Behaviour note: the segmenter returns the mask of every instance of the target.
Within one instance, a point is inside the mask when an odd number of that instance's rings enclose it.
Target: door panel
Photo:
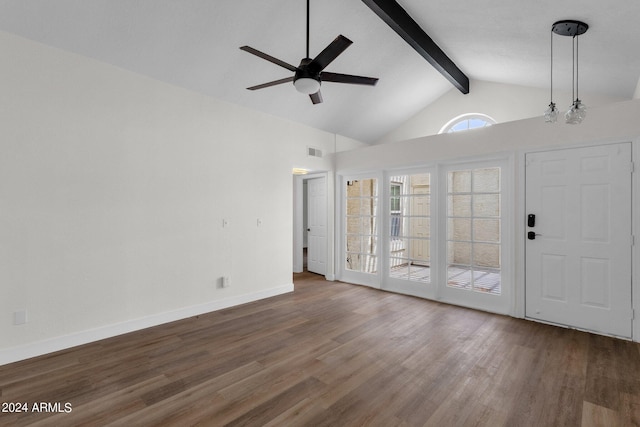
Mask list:
[[[510,243],[512,239],[509,234],[512,211],[512,198],[509,160],[495,160],[453,164],[442,167],[440,173],[441,193],[438,199],[439,205],[440,242],[441,246],[439,265],[438,296],[440,300],[448,303],[476,308],[488,311],[507,314],[511,312],[512,267]]]
[[[623,337],[631,337],[632,312],[631,307],[631,175],[629,166],[631,161],[631,143],[609,145],[527,154],[526,159],[526,214],[536,214],[535,226],[527,228],[527,232],[535,234],[533,240],[526,239],[526,317]]]
[[[308,230],[307,269],[311,272],[324,275],[326,274],[327,243],[327,220],[326,183],[325,178],[308,179]]]

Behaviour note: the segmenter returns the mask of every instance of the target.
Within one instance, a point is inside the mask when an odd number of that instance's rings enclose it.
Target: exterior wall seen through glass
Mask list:
[[[431,193],[430,174],[419,174],[393,176],[389,178],[390,209],[389,216],[390,220],[389,235],[389,276],[396,279],[430,283],[431,279],[430,268],[430,227],[431,223],[430,202]]]
[[[479,169],[452,171],[448,173],[447,216],[447,286],[463,289],[499,295],[501,291],[500,268],[501,270],[500,235],[501,218],[500,205],[501,173],[500,168],[483,168]]]
[[[377,249],[377,220],[378,198],[378,184],[376,179],[346,181],[346,252],[345,269],[354,271],[375,274],[378,268]]]

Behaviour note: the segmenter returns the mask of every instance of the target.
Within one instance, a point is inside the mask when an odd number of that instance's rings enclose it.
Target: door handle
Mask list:
[[[310,232],[311,230],[312,229],[308,228],[307,231]]]
[[[535,240],[536,238],[536,236],[541,236],[541,234],[536,233],[532,231],[529,231],[527,234],[527,238],[530,240]]]

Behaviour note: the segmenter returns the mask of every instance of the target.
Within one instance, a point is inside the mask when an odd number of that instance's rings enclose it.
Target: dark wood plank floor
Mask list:
[[[71,413],[0,413],[0,425],[87,425],[320,426],[613,426],[640,425],[640,348],[639,344],[481,312],[347,284],[326,282],[311,273],[295,275],[296,289],[294,293],[164,325],[10,365],[0,367],[0,402],[54,403],[71,404]]]

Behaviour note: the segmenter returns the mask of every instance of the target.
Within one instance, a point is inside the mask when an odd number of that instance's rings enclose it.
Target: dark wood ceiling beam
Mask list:
[[[457,88],[464,94],[469,93],[469,79],[412,18],[408,14],[395,0],[361,0],[371,9],[434,67]]]

